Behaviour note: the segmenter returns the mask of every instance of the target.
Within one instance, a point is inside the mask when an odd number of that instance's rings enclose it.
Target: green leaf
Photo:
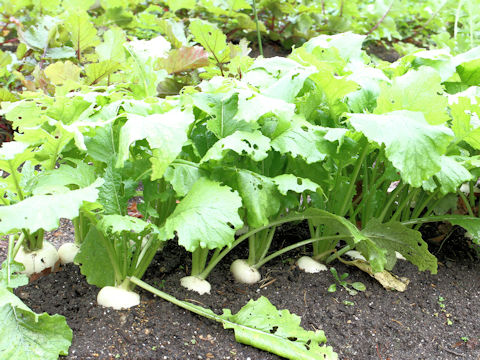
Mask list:
[[[222,160],[226,152],[233,151],[241,156],[247,156],[256,162],[263,160],[268,156],[268,152],[270,149],[270,139],[262,135],[260,131],[251,132],[238,131],[218,141],[210,148],[201,161],[202,163],[211,160]]]
[[[88,187],[90,185],[95,181],[95,172],[93,167],[81,161],[75,161],[76,167],[68,166],[70,165],[63,165],[56,169],[42,172],[35,177],[33,181],[33,189],[32,191],[34,195],[38,195],[51,193],[62,192],[56,189],[63,189],[64,191],[68,191],[67,185],[73,185],[80,188]]]
[[[293,158],[300,157],[310,164],[324,160],[332,151],[335,152],[335,146],[331,143],[324,139],[325,132],[322,128],[314,126],[306,122],[294,122],[292,126],[274,139],[272,142],[272,148],[283,154],[290,154]]]
[[[52,36],[54,36],[56,28],[60,20],[50,16],[46,16],[37,21],[37,26],[31,26],[28,30],[24,32],[20,30],[19,33],[20,39],[30,48],[43,51],[47,48]]]
[[[21,273],[24,269],[24,265],[13,261],[9,264],[7,258],[2,264],[0,272],[0,289],[2,288],[7,289],[5,288],[13,289],[18,287],[23,286],[28,284],[29,280],[27,275]]]
[[[227,46],[226,37],[216,26],[203,20],[196,19],[191,22],[189,28],[194,38],[194,40],[201,44],[210,54],[218,65],[227,62],[229,59],[229,47]]]
[[[94,47],[99,44],[99,39],[97,35],[97,31],[93,24],[90,22],[90,18],[86,12],[79,12],[71,14],[65,21],[64,23],[65,29],[69,32],[75,51],[79,59],[83,51],[91,47]]]
[[[78,216],[79,209],[84,201],[93,202],[97,200],[99,190],[96,188],[102,185],[103,179],[99,179],[91,185],[85,188],[70,191],[66,193],[47,195],[39,195],[28,198],[14,205],[4,206],[0,206],[0,233],[4,234],[25,229],[33,233],[39,229],[43,229],[49,231],[56,229],[59,225],[60,218],[72,219]]]
[[[128,120],[120,131],[119,144],[119,151],[116,166],[122,166],[124,162],[128,159],[130,145],[139,140],[146,139],[151,148],[155,150],[154,155],[151,159],[153,167],[152,180],[161,178],[168,165],[176,158],[187,140],[187,131],[190,125],[195,120],[192,111],[182,111],[177,108],[165,113],[143,116],[132,114],[127,115]]]
[[[198,46],[194,46],[192,47],[182,47],[179,49],[175,49],[170,51],[166,59],[162,58],[158,59],[157,63],[159,67],[166,70],[169,74],[173,74],[195,69],[205,67],[209,65],[208,54],[202,47]]]
[[[386,266],[390,271],[395,263],[395,251],[401,253],[408,261],[417,266],[420,271],[428,270],[433,274],[437,273],[437,258],[428,251],[428,246],[423,240],[420,232],[411,229],[399,222],[393,221],[383,224],[373,217],[361,232],[365,236],[372,240],[381,248],[387,250],[388,265]],[[366,255],[362,248],[362,244],[358,244],[357,248]],[[367,260],[370,260],[367,255]]]
[[[196,0],[166,0],[167,4],[169,8],[172,12],[175,12],[180,9],[194,9],[196,4]]]
[[[90,85],[95,85],[100,83],[104,79],[116,71],[120,69],[120,65],[118,62],[110,60],[106,60],[98,63],[93,63],[85,65],[85,71],[87,78],[87,83]]]
[[[292,191],[300,194],[306,191],[316,192],[320,186],[309,179],[305,178],[298,177],[292,174],[283,174],[273,178],[273,181],[277,186],[281,194],[287,195],[288,191]]]
[[[461,215],[443,215],[438,217],[442,219],[440,220],[449,221],[453,225],[457,225],[467,230],[472,236],[475,243],[480,245],[480,218],[476,217],[467,216]]]
[[[115,275],[109,254],[109,253],[105,247],[105,242],[110,240],[105,238],[104,234],[98,230],[95,226],[90,226],[88,233],[81,245],[80,249],[74,260],[80,264],[81,273],[86,276],[88,283],[101,288],[107,286],[115,286]]]
[[[207,128],[214,133],[217,138],[221,139],[233,133],[238,130],[242,130],[247,131],[251,129],[251,125],[242,120],[236,119],[235,115],[238,113],[238,94],[231,95],[206,93],[197,93],[192,96],[194,103],[194,105],[206,113],[213,116],[207,120]]]
[[[402,179],[415,187],[419,187],[423,182],[438,172],[442,166],[442,157],[453,136],[451,130],[441,125],[430,125],[425,119],[422,113],[407,111],[395,111],[390,113],[380,115],[368,114],[350,114],[350,122],[356,130],[362,132],[370,141],[374,141],[380,144],[385,144],[387,157],[401,173]]]
[[[123,216],[114,214],[116,215],[109,215],[103,216],[97,225],[98,229],[103,229],[105,233],[109,232],[115,233],[130,232],[141,233],[150,229],[158,230],[156,226],[141,219],[129,216]]]
[[[192,252],[200,247],[209,249],[220,248],[227,246],[233,242],[235,231],[244,225],[238,214],[238,211],[242,204],[241,199],[237,193],[227,186],[222,186],[218,183],[201,177],[193,186],[188,194],[177,206],[174,211],[168,218],[164,226],[166,238],[173,238],[176,233],[179,244],[185,247],[188,251]]]
[[[366,289],[366,287],[363,283],[359,282],[353,282],[351,285],[355,290],[360,291],[365,291]]]
[[[0,329],[0,352],[2,355],[2,359],[11,360],[17,359],[32,360],[42,359],[49,360],[56,360],[59,355],[67,355],[73,336],[72,331],[68,326],[64,317],[58,314],[51,316],[46,313],[38,315],[31,311],[16,307],[10,304],[4,304],[0,309],[0,317],[2,320],[2,325]]]
[[[441,77],[434,69],[427,67],[421,67],[420,69],[407,72],[405,75],[393,79],[391,87],[382,83],[380,94],[377,100],[377,107],[374,114],[382,114],[391,112],[397,110],[405,110],[421,112],[423,113],[428,123],[433,125],[445,123],[449,118],[446,111],[448,102],[447,96],[443,95],[444,90],[441,84]]]
[[[189,163],[171,163],[167,168],[164,174],[165,180],[169,182],[172,186],[177,196],[182,197],[186,196],[196,181],[202,177],[206,177],[206,172],[198,167],[195,163],[187,164]]]
[[[291,314],[288,310],[278,310],[266,298],[262,296],[257,301],[251,300],[236,314],[232,315],[229,309],[225,309],[223,314],[219,317],[224,320],[223,323],[224,328],[235,330],[235,337],[238,342],[258,348],[278,355],[288,359],[316,360],[321,359],[338,359],[338,357],[331,347],[320,346],[320,344],[325,343],[326,339],[323,331],[306,331],[300,326],[301,318],[295,314]]]
[[[75,65],[71,62],[67,60],[66,62],[58,62],[51,64],[44,69],[45,75],[49,78],[52,83],[56,85],[60,85],[64,84],[68,81],[78,82],[80,80],[80,76],[81,68]]]
[[[460,185],[468,181],[472,180],[473,176],[460,162],[457,162],[455,156],[442,156],[441,161],[442,167],[440,171],[435,174],[436,182],[431,178],[423,182],[422,188],[428,191],[434,191],[437,187],[437,181],[440,185],[440,192],[444,195],[448,193],[455,193]]]
[[[108,215],[115,214],[126,215],[128,202],[130,198],[134,196],[138,183],[132,179],[125,175],[125,170],[123,169],[114,168],[112,163],[109,163],[105,169],[103,176],[104,181],[103,185],[99,188],[98,202],[103,206],[104,213]]]
[[[125,61],[125,49],[123,45],[126,41],[125,33],[121,28],[114,27],[105,32],[104,37],[104,42],[97,46],[95,50],[98,55],[100,62],[103,61],[111,60],[118,63],[121,63]]]
[[[475,98],[459,97],[456,103],[449,104],[450,110],[452,117],[452,129],[455,134],[455,141],[457,142],[464,141],[476,149],[480,149],[480,128],[476,124],[476,114],[480,114],[480,106]]]
[[[462,82],[470,86],[480,86],[480,59],[476,59],[462,64],[457,67],[457,72],[461,78]]]

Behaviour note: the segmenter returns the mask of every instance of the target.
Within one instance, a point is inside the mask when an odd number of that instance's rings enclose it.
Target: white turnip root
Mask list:
[[[66,243],[62,245],[61,245],[59,249],[58,250],[58,254],[62,265],[72,263],[74,262],[74,259],[77,254],[79,250],[79,246],[77,244],[73,243]]]
[[[130,291],[121,287],[106,286],[102,288],[99,292],[97,296],[97,304],[103,306],[112,308],[116,310],[126,309],[140,304],[140,296],[136,292]]]
[[[246,284],[253,284],[257,282],[262,278],[258,270],[254,267],[249,265],[246,260],[240,259],[236,259],[231,265],[230,270],[235,280],[238,282]]]
[[[322,264],[308,256],[303,256],[297,260],[297,266],[302,270],[308,273],[316,273],[327,270],[327,267],[323,264]]]
[[[44,241],[41,249],[29,252],[25,251],[25,250],[22,246],[15,257],[15,261],[24,265],[25,270],[22,272],[29,276],[35,273],[39,273],[46,269],[53,268],[59,259],[58,253],[55,247],[51,243]]]
[[[210,283],[206,280],[200,278],[196,276],[185,276],[187,277],[183,277],[180,281],[182,286],[188,289],[189,290],[194,291],[202,295],[206,293],[210,294],[211,287]]]

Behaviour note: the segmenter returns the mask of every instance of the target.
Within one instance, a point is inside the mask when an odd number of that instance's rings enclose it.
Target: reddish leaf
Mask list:
[[[202,47],[198,46],[194,46],[192,47],[183,47],[179,49],[171,50],[168,54],[168,58],[164,59],[164,58],[159,59],[158,65],[161,69],[165,69],[169,74],[176,73],[203,67],[208,66],[209,63],[208,58],[208,53]]]

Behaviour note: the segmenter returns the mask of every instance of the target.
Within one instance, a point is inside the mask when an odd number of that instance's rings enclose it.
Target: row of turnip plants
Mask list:
[[[478,88],[480,84],[480,47],[453,57],[447,50],[422,51],[402,58],[394,64],[375,63],[361,50],[365,37],[351,33],[314,37],[285,58],[249,58],[247,43],[227,44],[225,35],[206,21],[194,20],[189,27],[198,47],[172,44],[161,36],[148,40],[128,40],[120,28],[108,29],[88,57],[94,60],[83,68],[68,60],[52,62],[30,83],[31,89],[2,104],[2,114],[17,130],[15,140],[0,147],[0,233],[8,236],[9,250],[0,275],[0,311],[6,322],[0,331],[0,349],[16,357],[20,348],[27,358],[54,358],[67,353],[72,335],[62,316],[36,315],[13,294],[13,289],[29,282],[26,276],[54,266],[60,255],[44,238],[45,232],[58,228],[61,217],[73,220],[76,241],[59,250],[62,263],[76,262],[89,283],[99,287],[98,304],[122,310],[140,303],[136,285],[236,330],[238,341],[251,341],[248,330],[263,333],[256,346],[291,359],[336,359],[333,349],[324,345],[324,333],[301,330],[297,316],[283,324],[278,312],[264,297],[247,305],[244,313],[216,315],[205,309],[172,298],[140,280],[154,257],[168,241],[175,241],[192,255],[191,273],[178,284],[201,294],[211,292],[208,276],[225,255],[241,243],[248,244],[249,258],[236,260],[230,268],[236,281],[252,284],[260,280],[262,267],[280,254],[309,244],[312,258],[302,258],[299,267],[315,272],[354,249],[365,258],[351,263],[372,274],[390,271],[401,256],[422,270],[437,272],[437,262],[417,229],[426,222],[446,221],[465,228],[478,244],[480,237],[480,219],[476,216],[474,190],[479,173]],[[311,237],[276,251],[270,250],[277,226],[307,221]],[[178,95],[158,97],[175,75],[195,69],[199,80],[183,87]],[[128,216],[128,203],[134,197],[139,197],[139,217]],[[466,215],[454,213],[459,197],[469,211]],[[252,317],[271,319],[258,326]],[[89,47],[78,47],[77,58]],[[281,332],[270,331],[280,324]],[[288,334],[296,331],[295,342]]]

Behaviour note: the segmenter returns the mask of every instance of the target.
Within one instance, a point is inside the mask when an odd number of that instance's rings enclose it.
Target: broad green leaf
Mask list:
[[[172,186],[177,196],[182,197],[186,196],[195,182],[203,176],[206,176],[206,172],[198,167],[198,165],[194,163],[183,162],[181,163],[173,163],[168,166],[164,174],[165,180],[169,182]]]
[[[167,58],[160,58],[157,63],[160,69],[165,69],[169,74],[173,74],[195,69],[205,67],[209,65],[208,54],[202,47],[198,46],[194,46],[192,47],[182,47],[179,49],[175,49],[170,51]]]
[[[87,137],[85,140],[85,144],[87,148],[87,154],[95,160],[107,164],[117,157],[117,151],[114,139],[118,136],[114,132],[112,124],[107,124],[103,127],[97,128],[94,137]]]
[[[130,198],[134,196],[138,183],[132,179],[124,176],[125,170],[124,168],[115,168],[110,161],[105,169],[103,176],[104,183],[99,189],[98,201],[103,207],[104,213],[108,215],[115,214],[126,215],[128,202]]]
[[[156,229],[156,226],[141,219],[129,216],[113,215],[104,215],[97,225],[98,228],[102,229],[106,232],[120,233],[125,232],[131,232],[140,233],[145,231],[149,229]]]
[[[291,314],[288,310],[278,310],[263,296],[255,301],[252,299],[237,313],[234,316],[229,309],[224,309],[224,313],[220,317],[222,321],[224,328],[235,330],[235,337],[238,342],[258,348],[278,355],[288,359],[316,360],[320,359],[331,360],[338,359],[338,357],[331,347],[321,346],[320,344],[325,343],[326,339],[323,331],[318,330],[314,332],[305,330],[300,326],[301,318],[295,314]]]
[[[349,109],[343,101],[346,96],[359,88],[359,84],[344,77],[337,77],[328,71],[321,71],[309,77],[315,82],[322,94],[328,107],[331,118],[336,119]]]
[[[480,218],[476,217],[467,216],[459,215],[443,215],[438,217],[442,219],[442,220],[450,222],[453,225],[457,225],[467,230],[472,236],[475,243],[480,245]]]
[[[421,67],[420,69],[407,72],[405,75],[394,78],[391,85],[381,84],[381,89],[380,94],[377,100],[377,107],[374,114],[383,114],[398,110],[406,110],[419,112],[423,113],[428,123],[434,125],[445,123],[449,118],[446,110],[448,102],[447,96],[443,95],[444,90],[441,84],[441,77],[436,71],[428,67]]]
[[[227,46],[226,37],[216,26],[203,20],[196,19],[191,22],[189,28],[194,38],[194,40],[201,44],[210,54],[214,62],[218,65],[225,63],[229,60],[229,47]]]
[[[320,186],[309,179],[298,177],[292,174],[283,174],[273,178],[273,181],[277,186],[281,194],[287,195],[288,191],[292,191],[300,194],[306,191],[316,192],[319,187]]]
[[[90,85],[95,85],[100,84],[100,82],[116,71],[120,69],[120,65],[118,62],[110,60],[106,60],[98,63],[93,63],[85,65],[85,71],[87,78],[87,83]]]
[[[71,62],[67,60],[66,62],[58,62],[51,64],[44,69],[45,75],[49,78],[52,83],[56,85],[60,85],[64,84],[69,80],[74,82],[78,82],[80,80],[80,76],[81,68]]]
[[[53,360],[57,359],[59,355],[67,355],[73,336],[72,331],[68,326],[64,317],[58,314],[51,316],[46,313],[39,315],[27,310],[8,304],[6,304],[0,307],[0,317],[2,320],[2,325],[0,329],[0,352],[2,355],[2,359],[9,359],[36,360],[38,359]]]
[[[74,260],[80,264],[81,273],[86,276],[88,283],[98,287],[113,286],[115,285],[115,275],[109,254],[106,248],[108,240],[95,226],[91,226],[86,237],[82,243],[79,251]]]
[[[55,34],[56,30],[59,20],[53,17],[49,16],[45,16],[38,21],[36,26],[32,26],[28,28],[28,30],[24,32],[20,30],[19,35],[23,42],[30,48],[37,50],[43,51],[47,48],[52,36]]]
[[[212,160],[221,161],[224,157],[226,152],[232,151],[241,156],[247,156],[256,162],[263,160],[268,156],[268,152],[270,149],[270,139],[262,135],[261,131],[250,132],[238,131],[218,141],[208,150],[208,151],[202,159],[201,162],[206,162]]]
[[[102,185],[103,180],[99,179],[91,185],[85,188],[75,190],[65,193],[49,195],[39,195],[28,198],[14,205],[4,206],[0,206],[0,233],[5,234],[24,229],[33,233],[40,229],[50,231],[58,227],[60,218],[72,219],[78,216],[79,209],[84,201],[91,202],[96,201],[99,192],[97,188]]]
[[[368,114],[350,114],[350,122],[355,129],[361,132],[370,140],[386,146],[386,156],[401,173],[402,179],[415,187],[419,187],[423,182],[438,172],[442,166],[442,157],[453,136],[451,130],[441,125],[430,125],[425,119],[422,113],[407,111],[396,111],[380,115]]]
[[[247,131],[251,129],[251,125],[242,120],[236,119],[235,115],[237,114],[238,108],[238,94],[234,94],[230,96],[230,94],[214,94],[202,92],[203,93],[197,93],[192,96],[194,105],[206,113],[213,116],[207,120],[207,128],[214,133],[217,138],[221,139],[232,134],[238,130],[242,130]]]
[[[335,151],[335,145],[324,139],[325,132],[323,128],[317,127],[305,122],[306,123],[298,122],[293,123],[290,128],[275,138],[272,142],[272,148],[283,154],[289,154],[294,158],[300,157],[310,164],[324,160],[328,155]]]
[[[457,142],[464,141],[476,149],[480,149],[480,127],[476,126],[476,117],[480,112],[480,106],[475,98],[459,97],[455,103],[450,104],[450,112],[452,116],[452,129],[455,135],[455,141]]]
[[[95,50],[99,57],[99,62],[110,60],[119,63],[125,62],[125,49],[123,45],[126,41],[126,37],[124,32],[121,28],[114,27],[105,32],[104,37],[104,42],[97,46]]]
[[[480,59],[476,59],[462,64],[457,67],[457,72],[461,78],[462,82],[470,86],[480,86]]]
[[[167,4],[169,8],[172,12],[175,12],[180,9],[189,9],[189,10],[194,8],[196,4],[196,0],[166,0]]]
[[[6,118],[13,123],[13,127],[19,127],[19,131],[23,133],[26,128],[35,127],[43,123],[46,119],[42,116],[42,112],[39,106],[37,106],[35,102],[31,101],[22,100],[11,104],[4,109],[6,113]]]
[[[66,46],[61,46],[63,47],[48,48],[46,52],[45,53],[45,57],[48,58],[53,59],[57,59],[74,58],[76,54],[75,55],[75,51],[72,47]]]
[[[258,121],[260,117],[266,114],[272,114],[286,121],[290,121],[294,117],[295,105],[291,104],[279,99],[271,98],[264,96],[261,94],[257,94],[253,97],[245,98],[239,98],[238,105],[238,111],[234,118],[239,121],[244,121],[253,123]]]
[[[95,174],[94,167],[78,160],[75,167],[67,165],[62,165],[57,169],[40,172],[33,180],[33,194],[37,195],[60,192],[59,189],[64,189],[64,191],[68,190],[67,185],[73,185],[80,188],[87,187],[93,183],[96,179]]]
[[[31,311],[31,309],[22,302],[20,298],[19,298],[9,289],[4,287],[0,287],[0,307],[7,305],[11,305],[11,306],[16,308],[20,308],[26,311]],[[28,282],[28,277],[27,279],[27,284]],[[1,349],[1,344],[0,347]]]
[[[69,32],[75,51],[79,59],[83,51],[91,47],[96,47],[99,43],[99,39],[97,35],[97,31],[92,23],[91,24],[90,18],[86,12],[79,12],[71,14],[65,21],[64,23],[65,29]]]
[[[238,210],[242,206],[241,199],[237,193],[227,186],[222,186],[218,183],[201,177],[193,186],[188,194],[176,207],[174,212],[169,216],[164,226],[166,238],[172,238],[177,235],[179,244],[185,247],[188,251],[192,252],[199,248],[215,249],[230,245],[234,240],[234,235],[236,230],[242,227],[243,223],[238,214]]]
[[[194,120],[192,111],[182,111],[179,109],[174,109],[170,111],[162,114],[155,114],[147,116],[142,116],[131,114],[127,115],[128,120],[122,128],[120,132],[118,158],[116,164],[117,167],[122,166],[124,162],[128,159],[130,145],[139,140],[146,139],[151,147],[154,151],[151,161],[153,166],[152,180],[161,178],[166,168],[178,155],[187,140],[187,131],[190,125]]]
[[[366,38],[366,35],[360,35],[348,32],[332,35],[321,35],[311,39],[303,45],[308,52],[314,52],[314,49],[329,49],[333,48],[338,50],[339,55],[347,62],[356,61],[363,61],[362,56],[363,56],[362,45]]]
[[[442,168],[439,172],[435,174],[436,182],[431,178],[423,182],[422,188],[428,191],[433,191],[437,188],[437,181],[440,185],[440,192],[444,195],[448,193],[455,193],[460,185],[468,181],[472,180],[473,176],[461,163],[456,161],[455,157],[449,156],[442,156],[441,159]]]
[[[316,71],[314,67],[305,67],[292,60],[285,58],[276,58],[260,58],[256,60],[244,77],[246,82],[256,87],[264,96],[283,100],[287,102],[293,102],[296,96],[302,88],[306,79]]]
[[[79,11],[86,11],[88,10],[95,4],[96,0],[84,0],[80,1],[76,0],[63,0],[62,2],[62,6],[67,10],[72,12]]]
[[[85,100],[81,97],[77,96],[73,98],[61,97],[56,97],[55,101],[46,111],[46,115],[50,117],[63,123],[68,125],[78,121],[84,121],[88,119],[90,115],[94,112],[94,105],[90,102]]]
[[[424,241],[420,232],[411,229],[395,221],[384,223],[383,224],[373,217],[365,226],[361,233],[376,243],[381,248],[387,250],[387,255],[388,261],[386,266],[388,270],[391,270],[396,260],[395,251],[401,253],[408,261],[417,266],[420,271],[428,270],[434,275],[437,271],[437,258],[429,252],[427,244]],[[356,246],[364,255],[368,255],[362,250],[362,242]]]
[[[13,261],[9,263],[7,258],[2,264],[0,271],[0,289],[4,288],[7,292],[9,289],[13,289],[18,287],[27,285],[29,281],[28,276],[20,272],[24,270],[24,265]],[[0,294],[0,298],[2,297]]]

